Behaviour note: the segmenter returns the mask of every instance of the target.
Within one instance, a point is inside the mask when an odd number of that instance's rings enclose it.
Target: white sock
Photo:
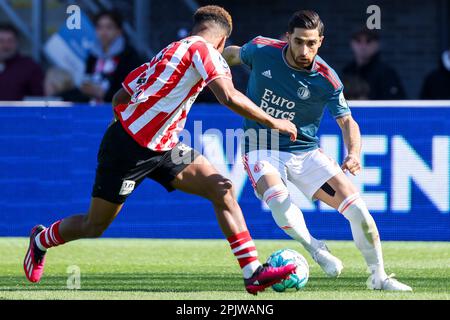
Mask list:
[[[312,237],[308,230],[301,210],[294,204],[291,201],[288,190],[285,185],[280,184],[272,187],[265,191],[263,198],[264,200],[271,210],[274,220],[281,229],[293,239],[299,242],[304,246],[306,250],[312,253],[319,247],[319,241]]]
[[[45,231],[45,229],[39,233],[35,238],[35,243],[38,248],[42,251],[47,251],[47,248],[46,248],[42,245],[40,241],[40,237],[41,233]]]
[[[244,279],[248,279],[252,277],[255,272],[261,265],[259,259],[248,264],[242,268],[243,275]]]
[[[380,279],[385,279],[387,276],[385,272],[380,239],[378,230],[375,222],[368,210],[364,202],[360,197],[359,193],[356,193],[343,201],[339,207],[338,210],[350,223],[352,233],[354,241],[357,247],[361,252],[370,270],[371,274]]]

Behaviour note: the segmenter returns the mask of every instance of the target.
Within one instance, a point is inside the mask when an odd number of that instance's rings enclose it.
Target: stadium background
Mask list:
[[[41,223],[47,224],[68,214],[86,211],[94,174],[96,151],[103,132],[111,118],[110,106],[75,105],[60,107],[44,107],[31,103],[26,107],[11,103],[2,103],[0,110],[0,190],[0,236],[26,236],[32,224]],[[359,104],[353,110],[356,120],[360,123],[363,134],[375,145],[373,153],[365,158],[366,169],[360,179],[373,179],[363,188],[366,193],[385,194],[382,203],[373,200],[372,211],[384,240],[450,240],[449,191],[449,137],[450,101],[433,107],[426,103],[418,107],[418,102],[406,101],[400,104]],[[448,47],[449,3],[443,0],[423,1],[377,1],[382,10],[382,30],[383,55],[398,70],[409,98],[416,99],[425,74],[437,67],[441,52]],[[235,28],[231,40],[238,45],[257,35],[279,37],[285,29],[286,21],[294,10],[301,8],[313,8],[319,12],[326,25],[326,39],[320,55],[338,71],[350,60],[349,40],[351,33],[365,23],[366,9],[372,2],[329,1],[213,1],[226,7],[233,14]],[[147,180],[132,196],[122,212],[105,234],[106,237],[195,238],[222,238],[212,208],[206,201],[182,193],[168,194],[156,183]],[[71,3],[78,3],[84,10],[89,11],[92,3],[99,6],[111,3],[123,13],[132,27],[144,26],[139,33],[134,35],[136,43],[146,44],[138,49],[146,53],[156,52],[180,35],[180,30],[189,29],[193,7],[212,1],[50,1],[45,1],[45,24],[39,46],[64,23],[66,6]],[[249,183],[242,170],[235,178],[244,182],[239,198],[252,234],[259,239],[285,238],[284,233],[277,228],[270,215],[254,197]],[[352,239],[346,220],[335,212],[309,204],[300,199],[308,225],[315,236],[326,239]],[[188,127],[192,128],[194,120],[202,120],[204,128],[237,128],[242,121],[218,105],[199,105],[193,108]],[[337,125],[328,116],[324,119],[320,134],[333,147],[339,162],[343,152]],[[403,141],[408,145],[410,158],[421,159],[420,172],[408,172],[408,162],[394,161],[395,148]],[[8,1],[16,14],[25,21],[33,20],[32,7],[43,1]],[[412,201],[393,187],[394,176],[404,169]],[[37,48],[24,39],[25,49],[44,64],[46,60]],[[235,78],[241,88],[245,86],[246,71],[238,68]],[[5,11],[0,11],[0,21],[9,21]],[[394,196],[401,196],[400,205],[394,206]],[[438,139],[439,145],[432,145],[433,139]],[[137,17],[137,4],[142,9]],[[5,1],[0,1],[3,9]]]
[[[232,15],[235,27],[231,36],[231,43],[242,44],[255,36],[260,35],[277,38],[285,32],[287,21],[294,10],[311,7],[319,13],[325,25],[325,40],[320,53],[330,65],[339,72],[350,59],[351,53],[349,42],[352,33],[364,26],[368,16],[367,7],[374,4],[379,6],[381,10],[382,27],[380,31],[382,46],[382,56],[390,62],[401,76],[408,98],[417,100],[424,76],[438,66],[442,51],[447,50],[450,42],[450,2],[446,0],[431,0],[427,1],[415,0],[381,0],[377,1],[363,0],[358,1],[338,0],[305,0],[301,1],[285,0],[272,1],[268,0],[217,0],[213,1],[201,0],[135,0],[131,1],[123,0],[10,0],[0,2],[0,22],[10,21],[11,17],[6,14],[5,3],[25,24],[28,34],[23,36],[23,51],[32,54],[34,58],[46,63],[42,53],[38,54],[35,46],[42,47],[46,39],[56,32],[65,22],[67,5],[76,4],[88,15],[104,8],[115,8],[122,13],[129,25],[127,34],[134,46],[144,54],[157,52],[178,37],[183,29],[190,30],[192,12],[200,5],[211,4],[223,5]],[[246,73],[238,68],[239,76],[235,78],[241,88],[245,87]],[[32,25],[34,20],[39,18],[46,22]],[[37,17],[33,14],[33,8],[42,11]],[[33,37],[36,33],[38,42],[33,46]]]

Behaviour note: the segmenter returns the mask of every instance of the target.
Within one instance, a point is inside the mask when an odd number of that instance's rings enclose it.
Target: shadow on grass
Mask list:
[[[174,273],[155,274],[137,273],[119,273],[115,274],[81,274],[81,289],[78,291],[118,291],[141,292],[191,292],[214,291],[242,291],[243,280],[235,275],[226,276],[222,275],[213,275],[209,274],[203,275],[196,273],[184,273],[180,274]],[[0,276],[0,291],[46,291],[67,290],[67,284],[68,276],[45,275],[39,284],[30,283],[22,276]]]
[[[214,291],[241,292],[243,288],[243,280],[237,275],[222,275],[191,273],[160,273],[156,274],[146,273],[124,273],[108,274],[93,273],[81,275],[81,289],[76,291],[146,292],[205,292]],[[67,276],[53,275],[45,275],[39,284],[31,284],[22,276],[0,276],[0,291],[52,291],[67,290]],[[312,292],[317,291],[367,291],[365,283],[368,277],[341,277],[337,279],[322,277],[313,277],[303,290]],[[400,280],[410,285],[417,291],[435,291],[443,292],[448,291],[449,279],[445,278],[434,278],[430,279],[405,277]]]

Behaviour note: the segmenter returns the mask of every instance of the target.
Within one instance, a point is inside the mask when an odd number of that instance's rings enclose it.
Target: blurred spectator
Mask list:
[[[363,79],[357,76],[347,76],[343,79],[343,83],[345,88],[345,97],[349,100],[369,100],[369,96],[370,88],[368,83]]]
[[[42,70],[39,65],[34,62],[31,58],[24,56],[19,53],[19,35],[17,30],[10,24],[0,24],[0,100],[6,101],[21,100],[25,97],[30,96],[43,96],[43,81],[44,75]]]
[[[71,74],[67,71],[63,69],[55,67],[52,67],[47,70],[44,82],[44,90],[45,96],[50,97],[59,97],[62,101],[81,102],[89,102],[90,98],[82,93],[75,85],[74,81]]]
[[[450,99],[450,48],[442,54],[439,68],[433,71],[426,76],[422,89],[421,94],[421,99]]]
[[[143,63],[136,51],[128,44],[123,32],[123,24],[121,16],[117,12],[111,11],[106,11],[98,14],[94,19],[97,35],[99,42],[92,49],[87,61],[87,65],[86,70],[87,76],[80,89],[86,95],[99,102],[110,102],[116,91],[121,88],[121,84],[128,73]]]
[[[344,67],[343,72],[343,83],[353,82],[357,79],[363,80],[367,83],[369,90],[368,95],[368,99],[373,100],[388,100],[405,99],[406,97],[404,89],[396,72],[393,68],[381,60],[380,53],[380,46],[379,35],[375,30],[363,29],[353,34],[351,42],[351,46],[354,56],[354,60]],[[345,89],[348,91],[348,87]]]

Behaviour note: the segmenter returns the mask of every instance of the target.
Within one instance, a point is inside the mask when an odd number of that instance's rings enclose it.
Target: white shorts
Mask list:
[[[342,171],[340,167],[335,160],[329,157],[320,149],[316,149],[311,151],[305,152],[292,153],[280,151],[264,150],[257,150],[251,151],[243,156],[243,163],[256,194],[256,184],[262,176],[270,174],[278,174],[287,186],[287,181],[292,182],[307,198],[313,200],[313,195],[331,178]],[[261,200],[261,195],[257,195]]]

